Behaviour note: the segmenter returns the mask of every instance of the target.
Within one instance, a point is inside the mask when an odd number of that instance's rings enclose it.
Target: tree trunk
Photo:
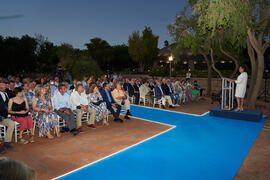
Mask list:
[[[200,54],[202,54],[207,64],[208,74],[207,89],[207,95],[210,96],[211,96],[212,88],[212,71],[211,62],[208,58],[206,54],[202,51],[200,49],[199,53],[200,51]]]
[[[250,59],[251,65],[251,79],[249,83],[249,88],[247,92],[247,104],[250,104],[251,95],[252,95],[255,85],[255,83],[257,76],[257,65],[255,55],[254,49],[253,49],[251,44],[249,38],[247,38],[247,44],[248,54]]]
[[[263,80],[264,66],[264,54],[260,53],[257,53],[258,65],[257,71],[257,75],[255,79],[256,80],[254,85],[253,92],[252,90],[251,95],[248,103],[248,107],[251,108],[255,108],[255,104],[256,104],[257,97],[261,88],[262,78]]]
[[[221,72],[215,67],[215,63],[213,54],[213,50],[211,47],[210,52],[211,50],[211,54],[212,68],[215,69],[213,70],[217,72],[221,79],[222,77],[223,79],[223,76]]]
[[[254,86],[251,93],[248,104],[249,109],[250,108],[255,108],[257,97],[261,88],[261,84],[263,79],[264,67],[264,53],[269,46],[269,41],[268,41],[264,44],[262,44],[263,36],[262,34],[259,34],[257,40],[254,34],[249,30],[248,31],[248,37],[252,46],[252,47],[255,51],[257,55],[257,69],[256,67],[257,73],[255,74],[257,74],[254,81]]]

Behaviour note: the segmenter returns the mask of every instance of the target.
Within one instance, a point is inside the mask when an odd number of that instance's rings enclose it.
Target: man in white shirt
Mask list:
[[[81,128],[82,124],[82,120],[83,112],[89,112],[90,114],[90,121],[88,118],[87,121],[88,127],[93,128],[95,128],[95,122],[96,110],[88,106],[88,102],[87,97],[84,91],[84,88],[82,84],[78,84],[80,85],[77,85],[76,90],[71,93],[70,101],[72,110],[76,113],[76,117],[77,129],[83,130]]]
[[[147,100],[152,106],[153,102],[154,97],[150,95],[150,88],[147,86],[149,86],[147,81],[145,81],[142,83],[144,84],[139,87],[140,96],[146,99],[147,99]]]
[[[16,77],[15,82],[14,86],[15,85],[14,87],[16,88],[17,87],[21,87],[22,85],[21,81],[20,83],[20,78],[18,77]]]
[[[55,92],[53,97],[52,100],[53,107],[55,112],[66,121],[68,127],[70,131],[74,136],[78,134],[79,132],[80,131],[76,129],[76,125],[75,118],[74,114],[71,109],[70,98],[70,97],[66,92],[67,90],[64,84],[60,84],[58,88],[58,91]]]
[[[191,75],[190,70],[186,73],[186,80],[190,80],[191,79]]]

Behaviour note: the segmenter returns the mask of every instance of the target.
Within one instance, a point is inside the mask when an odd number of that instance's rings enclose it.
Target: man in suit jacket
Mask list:
[[[123,87],[124,91],[128,91],[129,80],[130,79],[126,78],[124,84],[123,82]]]
[[[170,81],[169,79],[165,80],[167,79],[163,79],[161,86],[164,93],[166,95],[171,97],[171,101],[175,103],[173,104],[176,104],[175,101],[174,93],[171,87],[170,86]]]
[[[163,91],[163,90],[161,86],[161,82],[159,81],[158,80],[157,84],[154,89],[155,94],[155,98],[158,100],[160,100],[161,98],[162,104],[162,108],[165,108],[166,102],[167,101],[168,101],[169,107],[172,108],[173,108],[173,106],[172,101],[170,96],[166,95],[165,94]]]
[[[4,153],[6,150],[7,149],[11,149],[12,147],[10,144],[10,143],[12,139],[12,135],[14,130],[15,124],[15,122],[6,117],[8,117],[8,103],[9,99],[7,93],[5,92],[6,86],[6,84],[0,82],[0,124],[8,127],[7,132],[5,137],[4,142],[0,147],[0,153]]]
[[[14,81],[9,81],[9,83],[8,87],[6,87],[5,91],[7,94],[9,99],[13,98],[14,96],[15,98],[14,90],[15,86]]]
[[[101,90],[101,94],[104,102],[105,100],[107,107],[107,108],[112,114],[114,117],[114,121],[123,123],[123,120],[119,118],[121,107],[121,106],[116,103],[113,98],[110,91],[110,87],[108,83],[104,83],[103,85],[103,89]],[[116,113],[112,107],[114,107],[117,109]]]
[[[128,91],[129,97],[130,97],[134,96],[135,98],[135,104],[139,104],[139,97],[140,97],[139,93],[139,89],[137,85],[135,84],[134,80],[131,80],[130,84],[128,84]]]

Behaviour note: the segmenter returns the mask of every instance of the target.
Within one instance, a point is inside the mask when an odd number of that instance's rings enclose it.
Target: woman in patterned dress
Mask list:
[[[106,116],[108,112],[107,109],[106,102],[104,102],[98,88],[96,84],[93,84],[88,90],[87,95],[89,106],[90,107],[95,109],[96,111],[96,121],[98,122],[103,119],[103,125],[109,125],[108,121],[107,120]]]
[[[33,111],[34,110],[36,114],[36,120],[38,121],[39,131],[40,135],[48,137],[49,139],[53,139],[54,138],[51,134],[51,130],[53,127],[56,133],[57,137],[60,137],[58,126],[57,114],[54,111],[53,113],[51,102],[47,95],[46,89],[42,86],[40,85],[35,88],[35,96],[32,100]]]

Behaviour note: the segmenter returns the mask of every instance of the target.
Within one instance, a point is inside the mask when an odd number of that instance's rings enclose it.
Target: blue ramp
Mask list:
[[[264,125],[265,119],[263,119],[259,122],[242,121],[238,121],[231,119],[213,117],[208,114],[201,116],[188,115],[180,113],[148,108],[133,105],[131,111],[133,116],[176,126],[177,127],[167,132],[108,158],[61,177],[58,179],[65,180],[83,179],[118,180],[162,180],[166,179],[177,180],[196,180],[200,179],[204,180],[226,180],[233,179],[260,131]]]

